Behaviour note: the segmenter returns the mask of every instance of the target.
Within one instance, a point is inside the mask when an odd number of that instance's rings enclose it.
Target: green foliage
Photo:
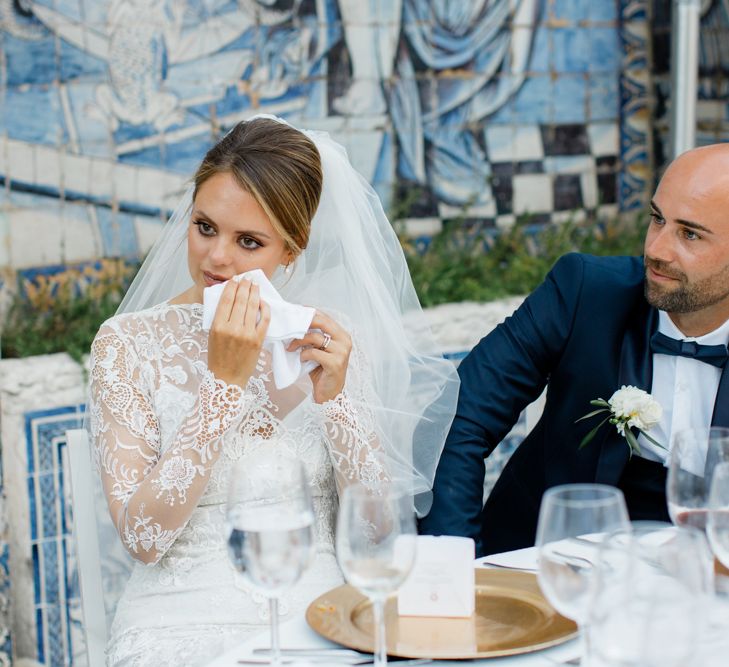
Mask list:
[[[101,324],[115,312],[138,266],[120,260],[102,260],[94,266],[67,270],[55,276],[38,276],[32,280],[25,280],[20,293],[11,304],[0,339],[0,354],[3,358],[22,357],[65,351],[80,363],[83,356],[88,353],[93,339]]]
[[[434,238],[424,252],[420,252],[411,244],[403,242],[412,278],[422,304],[426,307],[444,303],[470,300],[483,302],[512,295],[528,294],[542,281],[557,259],[565,253],[576,251],[599,255],[637,255],[641,253],[645,230],[644,225],[638,218],[619,220],[576,222],[538,226],[530,225],[529,217],[524,217],[508,230],[500,231],[464,227],[463,221],[455,220],[447,224],[444,230]]]
[[[534,226],[526,216],[506,231],[485,230],[461,220],[452,220],[423,253],[404,239],[403,244],[415,287],[424,306],[468,300],[487,301],[502,297],[529,293],[539,284],[557,259],[567,252],[578,251],[601,255],[635,255],[641,252],[645,227],[637,219],[579,223],[569,222],[558,225]],[[138,266],[122,260],[102,260],[94,265],[65,271],[54,276],[38,276],[32,280],[25,280],[10,308],[0,339],[0,357],[21,357],[65,351],[78,361],[86,354],[101,323],[114,313]]]

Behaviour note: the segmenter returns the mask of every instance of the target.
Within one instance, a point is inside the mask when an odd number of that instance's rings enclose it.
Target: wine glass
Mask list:
[[[729,461],[729,429],[720,427],[684,429],[678,432],[673,439],[669,457],[666,490],[669,515],[675,525],[692,525],[703,531],[706,527],[710,487],[715,467],[720,463]]]
[[[587,620],[594,566],[599,543],[583,536],[598,533],[609,533],[629,526],[629,519],[623,493],[616,487],[598,484],[568,484],[551,488],[544,493],[539,514],[536,544],[539,549],[538,582],[545,596],[558,612],[576,622],[581,636],[585,637],[582,628]]]
[[[269,599],[271,642],[271,665],[281,665],[281,659],[278,628],[278,596],[297,582],[313,557],[313,512],[309,486],[300,460],[283,457],[280,452],[265,451],[238,461],[233,467],[230,478],[227,508],[227,521],[229,529],[228,550],[233,565],[245,577],[249,584]]]
[[[711,556],[703,532],[691,526],[678,527],[666,522],[636,521],[626,530],[620,530],[606,537],[599,547],[587,627],[590,664],[626,667],[681,667],[702,662],[692,662],[702,643],[701,638],[704,628],[703,611],[710,599],[711,583]]]
[[[336,542],[337,559],[347,582],[365,594],[372,602],[375,640],[374,665],[380,667],[387,664],[387,651],[384,613],[386,597],[398,589],[408,576],[415,558],[416,533],[412,495],[394,486],[374,490],[358,485],[352,485],[345,488],[341,498],[337,523]]]
[[[716,565],[714,609],[709,612],[709,623],[704,641],[708,655],[705,661],[707,667],[711,665],[724,665],[726,661],[726,651],[729,646],[726,641],[727,631],[727,619],[729,619],[729,462],[722,462],[715,467],[709,495],[707,526],[707,535],[713,552],[720,565]]]
[[[729,568],[729,462],[722,462],[715,467],[710,489],[708,506],[709,510],[707,524],[707,534],[714,554],[724,567]]]

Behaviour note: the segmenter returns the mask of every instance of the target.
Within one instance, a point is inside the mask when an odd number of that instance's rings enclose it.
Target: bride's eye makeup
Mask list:
[[[264,245],[254,238],[246,235],[239,238],[238,244],[245,249],[250,250],[254,250],[263,246]]]
[[[215,232],[214,228],[206,222],[202,220],[197,220],[192,223],[197,226],[200,234],[204,236],[214,236]]]

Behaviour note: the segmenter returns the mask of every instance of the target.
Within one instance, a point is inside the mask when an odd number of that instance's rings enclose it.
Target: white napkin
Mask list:
[[[499,567],[529,571],[538,571],[539,548],[535,546],[500,553],[496,553],[480,558],[475,561],[477,567],[490,565]],[[562,551],[571,556],[591,562],[596,562],[598,546],[606,534],[602,533],[592,533],[573,538],[567,538],[561,541],[563,545]]]
[[[476,566],[492,565],[505,568],[532,571],[538,570],[538,550],[535,546],[521,549],[499,553],[489,555],[476,560]]]
[[[271,352],[274,382],[277,389],[283,389],[291,385],[303,374],[308,373],[320,364],[310,361],[302,363],[300,359],[300,349],[290,353],[286,349],[293,339],[301,339],[308,332],[316,309],[287,302],[281,297],[262,270],[256,269],[234,277],[233,280],[247,279],[259,286],[260,296],[270,307],[271,318],[263,346]],[[202,328],[206,331],[210,329],[221,296],[226,283],[220,283],[204,289],[203,294],[203,317]]]

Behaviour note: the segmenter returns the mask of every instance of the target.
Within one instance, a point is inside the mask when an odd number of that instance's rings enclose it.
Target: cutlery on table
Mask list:
[[[357,665],[362,667],[374,664],[372,656],[366,654],[358,658],[348,657],[344,658],[338,655],[324,654],[310,654],[288,655],[282,652],[282,664],[291,664],[299,661],[304,662],[316,662],[329,664],[352,665]],[[414,667],[417,665],[424,665],[433,663],[433,659],[390,659],[389,661],[402,667]],[[236,662],[241,665],[262,665],[271,664],[269,658],[246,658],[240,659]]]
[[[352,658],[356,659],[365,658],[369,660],[373,659],[372,654],[358,651],[357,650],[340,647],[304,647],[300,648],[282,648],[280,653],[284,656],[297,656],[320,655],[334,657]],[[252,652],[256,655],[270,655],[270,648],[255,648]]]
[[[506,570],[527,572],[534,573],[538,571],[536,567],[519,566],[515,566],[504,564],[485,561],[480,565],[481,568],[488,569],[502,569]]]

